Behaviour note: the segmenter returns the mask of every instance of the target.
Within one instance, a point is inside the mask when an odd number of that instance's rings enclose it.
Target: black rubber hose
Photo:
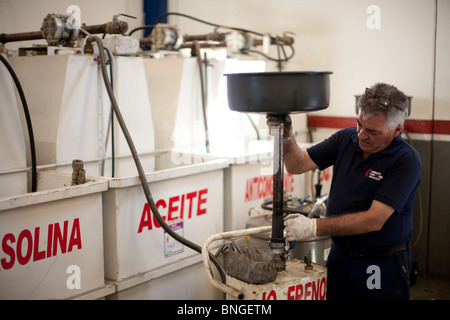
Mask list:
[[[233,27],[225,26],[214,23],[208,22],[206,21],[189,15],[176,12],[167,12],[163,14],[162,14],[156,18],[155,23],[156,24],[158,24],[161,19],[169,15],[175,15],[191,19],[192,20],[206,24],[214,27],[227,29],[239,31],[249,33],[263,37],[265,35],[264,34],[250,30],[246,29]]]
[[[24,113],[26,120],[28,131],[30,148],[32,167],[32,180],[31,191],[36,193],[37,189],[37,168],[36,153],[34,137],[31,118],[30,115],[27,102],[25,96],[23,89],[17,76],[13,69],[5,57],[0,53],[0,59],[5,66],[8,70],[14,82],[19,94],[21,101]]]
[[[144,29],[149,29],[153,28],[158,24],[161,19],[167,16],[172,15],[180,16],[208,25],[218,28],[222,28],[232,30],[253,34],[264,38],[264,34],[250,30],[241,28],[231,27],[209,22],[186,14],[175,12],[167,12],[162,14],[155,19],[155,24],[136,28],[129,32],[129,36],[136,31]],[[282,40],[275,37],[271,37],[270,36],[271,40],[276,40],[278,48],[282,50],[285,58],[283,59],[275,59],[268,56],[262,52],[256,50],[252,50],[246,49],[242,52],[246,54],[251,53],[255,53],[261,55],[269,60],[281,63],[282,62],[286,62],[293,57],[295,52],[294,48],[291,44],[283,43]],[[287,57],[283,45],[288,45],[292,51],[291,56]]]
[[[154,202],[140,159],[120,111],[112,89],[108,79],[105,62],[103,46],[101,39],[96,36],[91,36],[87,39],[87,43],[96,42],[99,48],[99,54],[103,79],[117,119],[124,135],[133,157],[144,192],[148,203],[154,215],[158,222],[165,231],[176,240],[197,252],[202,253],[202,248],[198,245],[179,235],[170,228],[161,216]],[[225,272],[215,257],[210,252],[209,254],[211,261],[215,264],[221,275],[222,281],[225,281]]]
[[[135,32],[140,30],[151,29],[152,29],[156,26],[154,25],[148,25],[144,26],[138,27],[134,29],[129,32],[128,36],[130,36]]]

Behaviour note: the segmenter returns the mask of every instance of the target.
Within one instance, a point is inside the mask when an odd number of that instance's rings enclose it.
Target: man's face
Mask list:
[[[390,130],[386,125],[386,114],[380,114],[372,116],[364,120],[361,111],[360,111],[357,118],[357,130],[359,141],[359,146],[362,151],[365,158],[371,154],[379,152],[385,149],[392,141],[395,138],[400,134],[403,129],[403,127],[399,125],[396,129]]]

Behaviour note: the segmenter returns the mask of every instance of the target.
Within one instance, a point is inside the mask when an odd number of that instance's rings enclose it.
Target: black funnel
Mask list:
[[[278,114],[303,113],[325,109],[329,106],[330,92],[330,88],[329,79],[332,72],[324,71],[313,71],[309,72],[271,72],[225,74],[227,78],[228,98],[229,108],[234,111],[249,113]]]
[[[275,256],[276,267],[278,271],[284,270],[286,265],[285,261],[286,257],[283,217],[283,178],[284,172],[283,149],[283,139],[284,115],[292,113],[303,113],[325,109],[329,106],[330,92],[329,77],[333,72],[319,71],[311,72],[271,72],[226,74],[227,78],[228,102],[230,110],[247,113],[273,114],[278,116],[280,123],[279,127],[270,131],[274,138],[273,208],[272,225],[272,232],[270,244]]]

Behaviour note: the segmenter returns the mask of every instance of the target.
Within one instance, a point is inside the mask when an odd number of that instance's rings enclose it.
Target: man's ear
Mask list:
[[[395,138],[404,130],[404,126],[402,125],[398,125],[398,126],[394,131],[394,138]]]

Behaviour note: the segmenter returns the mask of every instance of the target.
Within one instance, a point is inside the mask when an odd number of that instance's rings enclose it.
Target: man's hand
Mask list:
[[[286,140],[290,139],[293,133],[292,120],[290,116],[291,115],[286,115],[285,114],[284,119],[283,139]],[[280,124],[279,120],[278,120],[277,116],[269,114],[267,114],[266,117],[266,124],[268,125],[269,129],[269,133],[271,133],[271,130],[279,128]]]
[[[291,214],[284,218],[284,223],[286,234],[286,239],[289,241],[293,241],[306,239],[316,237],[317,226],[316,225],[316,219],[311,219],[306,217],[301,214]]]

